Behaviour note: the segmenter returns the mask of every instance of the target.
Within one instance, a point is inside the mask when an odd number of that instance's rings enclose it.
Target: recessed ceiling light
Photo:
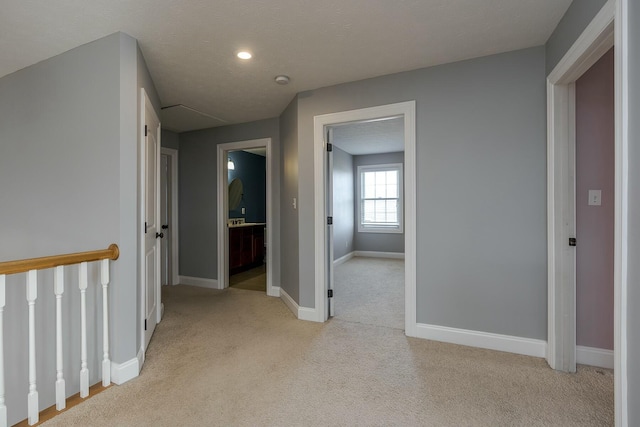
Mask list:
[[[246,60],[252,58],[252,54],[250,52],[244,51],[240,51],[242,52],[238,52],[237,55],[238,58]]]

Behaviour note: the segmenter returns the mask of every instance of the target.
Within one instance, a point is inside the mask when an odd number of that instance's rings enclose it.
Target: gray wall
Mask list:
[[[546,290],[546,183],[545,54],[543,46],[320,89],[299,94],[298,101],[300,256],[300,305],[313,308],[314,302],[313,119],[316,115],[416,99],[417,108],[417,314],[418,322],[546,340],[547,297]]]
[[[162,129],[161,140],[161,146],[167,148],[179,150],[179,134],[168,130]]]
[[[281,255],[281,288],[298,303],[299,301],[299,245],[298,210],[293,208],[293,199],[298,197],[298,101],[295,97],[281,115],[279,121],[281,137],[281,182],[281,197],[280,201],[281,233],[280,247]]]
[[[354,251],[354,205],[355,201],[354,192],[354,173],[353,156],[334,145],[333,152],[333,221],[334,243],[334,260],[342,257]]]
[[[629,175],[628,248],[628,298],[627,302],[628,316],[628,352],[627,356],[628,366],[628,379],[629,426],[640,426],[640,406],[636,403],[640,401],[640,346],[640,294],[640,266],[638,262],[640,255],[640,121],[636,119],[640,116],[640,1],[628,0],[628,45],[625,50],[628,54],[629,109],[628,113],[629,121],[629,155],[628,159]]]
[[[104,248],[114,241],[121,247],[121,256],[111,267],[110,307],[113,321],[111,354],[113,360],[121,363],[136,356],[136,296],[137,286],[136,263],[136,101],[136,41],[120,32],[41,62],[0,79],[0,180],[2,187],[0,208],[2,244],[0,248],[0,260],[9,260]],[[8,277],[5,331],[5,353],[7,402],[10,425],[26,417],[27,371],[27,314],[24,290],[24,274]],[[54,303],[51,271],[44,271],[39,281],[36,317],[36,333],[39,356],[37,370],[41,409],[54,404],[53,384],[55,380],[54,335]],[[67,268],[63,314],[65,329],[65,373],[68,395],[78,392],[79,340],[79,293],[77,289],[77,267]],[[101,294],[97,290],[97,269],[91,266],[88,294],[89,366],[91,383],[97,382],[101,367],[95,344],[101,342]]]
[[[404,233],[375,233],[359,232],[356,224],[355,233],[355,251],[362,251],[391,252],[400,253],[404,253]],[[395,153],[389,153],[354,156],[353,160],[354,164],[354,173],[357,174],[357,167],[365,165],[378,165],[392,163],[402,163],[404,168],[404,152],[397,152]],[[354,223],[358,224],[359,219],[357,215],[358,210],[357,206],[359,193],[357,176],[354,180],[354,189],[356,196],[356,200],[354,200]]]
[[[554,31],[546,43],[546,73],[549,74],[588,25],[608,0],[574,0]]]
[[[179,222],[180,236],[179,251],[180,274],[199,278],[218,279],[217,250],[217,144],[264,138],[272,138],[272,155],[274,159],[276,175],[273,191],[274,224],[268,224],[275,248],[280,246],[280,180],[279,176],[280,142],[278,118],[241,124],[219,127],[180,134],[179,179]],[[275,284],[279,283],[279,253],[274,253],[274,276]]]

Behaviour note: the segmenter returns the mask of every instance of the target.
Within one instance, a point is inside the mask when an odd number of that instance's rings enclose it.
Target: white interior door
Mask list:
[[[160,241],[162,234],[160,220],[160,187],[159,183],[160,173],[160,123],[150,103],[145,98],[144,122],[145,128],[144,145],[144,222],[144,263],[145,347],[146,349],[159,319],[160,293]]]
[[[172,176],[170,156],[166,154],[161,154],[160,171],[160,187],[161,233],[164,235],[161,247],[161,285],[167,285],[171,284],[172,272],[172,253],[172,231],[168,225],[172,223],[171,219],[172,197],[171,191],[172,187],[171,178]]]
[[[334,256],[334,240],[333,217],[333,161],[332,128],[328,128],[326,133],[327,137],[327,185],[326,196],[327,218],[328,218],[327,225],[327,283],[328,315],[331,317],[335,315],[335,306],[333,296],[334,270],[333,266]]]

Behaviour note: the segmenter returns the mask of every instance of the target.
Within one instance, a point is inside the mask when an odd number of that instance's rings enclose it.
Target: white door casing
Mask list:
[[[416,298],[416,137],[415,100],[398,103],[328,114],[314,116],[314,212],[326,212],[326,190],[327,179],[325,128],[326,126],[348,122],[376,119],[394,116],[402,116],[404,123],[404,146],[405,160],[404,173],[405,195],[404,199],[405,217],[405,335],[417,337]],[[314,222],[315,262],[315,306],[312,320],[319,322],[326,321],[329,315],[329,306],[327,297],[328,285],[328,261],[326,219],[325,215],[316,215]]]
[[[273,190],[275,179],[274,161],[272,151],[271,138],[258,139],[218,144],[217,149],[217,232],[219,237],[217,246],[218,278],[217,283],[218,289],[223,289],[229,286],[229,246],[227,221],[228,217],[228,179],[227,160],[229,151],[234,151],[255,148],[266,148],[266,232],[265,237],[266,241],[267,287],[267,295],[276,297],[280,297],[280,287],[274,285],[274,256],[275,246],[273,242],[274,207]]]
[[[144,350],[148,347],[156,325],[160,320],[161,313],[160,306],[160,272],[161,250],[160,235],[161,231],[160,216],[160,123],[157,115],[145,91],[141,88],[141,119],[142,144],[141,151],[141,197],[143,202],[141,207],[143,222],[141,229],[143,234],[142,291],[142,305],[144,337]]]
[[[571,113],[575,107],[575,97],[571,89],[575,81],[615,44],[615,165],[614,290],[614,375],[615,426],[627,427],[628,423],[627,356],[627,254],[627,223],[628,153],[629,141],[626,131],[628,124],[628,100],[626,92],[628,75],[626,66],[628,25],[625,9],[628,0],[608,0],[547,78],[548,174],[548,325],[547,361],[552,368],[570,370],[575,364],[575,346],[567,348],[565,338],[575,332],[575,302],[558,297],[563,294],[575,297],[575,275],[571,278],[561,272],[575,269],[575,261],[566,256],[566,251],[557,249],[566,244],[564,239],[571,228],[575,226],[575,218],[568,217],[563,223],[562,217],[567,210],[566,204],[575,205],[575,199],[571,197],[574,182],[567,178],[571,168],[571,157],[561,155],[575,145],[575,121],[571,122]]]
[[[575,293],[576,286],[575,261],[575,248],[569,245],[569,238],[575,238],[575,81],[585,72],[605,53],[613,46],[613,29],[614,11],[613,2],[608,2],[550,74],[547,79],[548,142],[547,147],[547,191],[548,273],[548,333],[547,362],[554,369],[570,372],[576,371],[576,338]]]

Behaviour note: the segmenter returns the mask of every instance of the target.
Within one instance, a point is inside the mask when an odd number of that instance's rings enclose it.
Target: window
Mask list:
[[[402,176],[402,163],[368,166],[358,166],[357,170],[358,176],[358,196],[359,200],[358,207],[358,232],[398,233],[403,232],[403,204],[402,195],[403,191]]]

